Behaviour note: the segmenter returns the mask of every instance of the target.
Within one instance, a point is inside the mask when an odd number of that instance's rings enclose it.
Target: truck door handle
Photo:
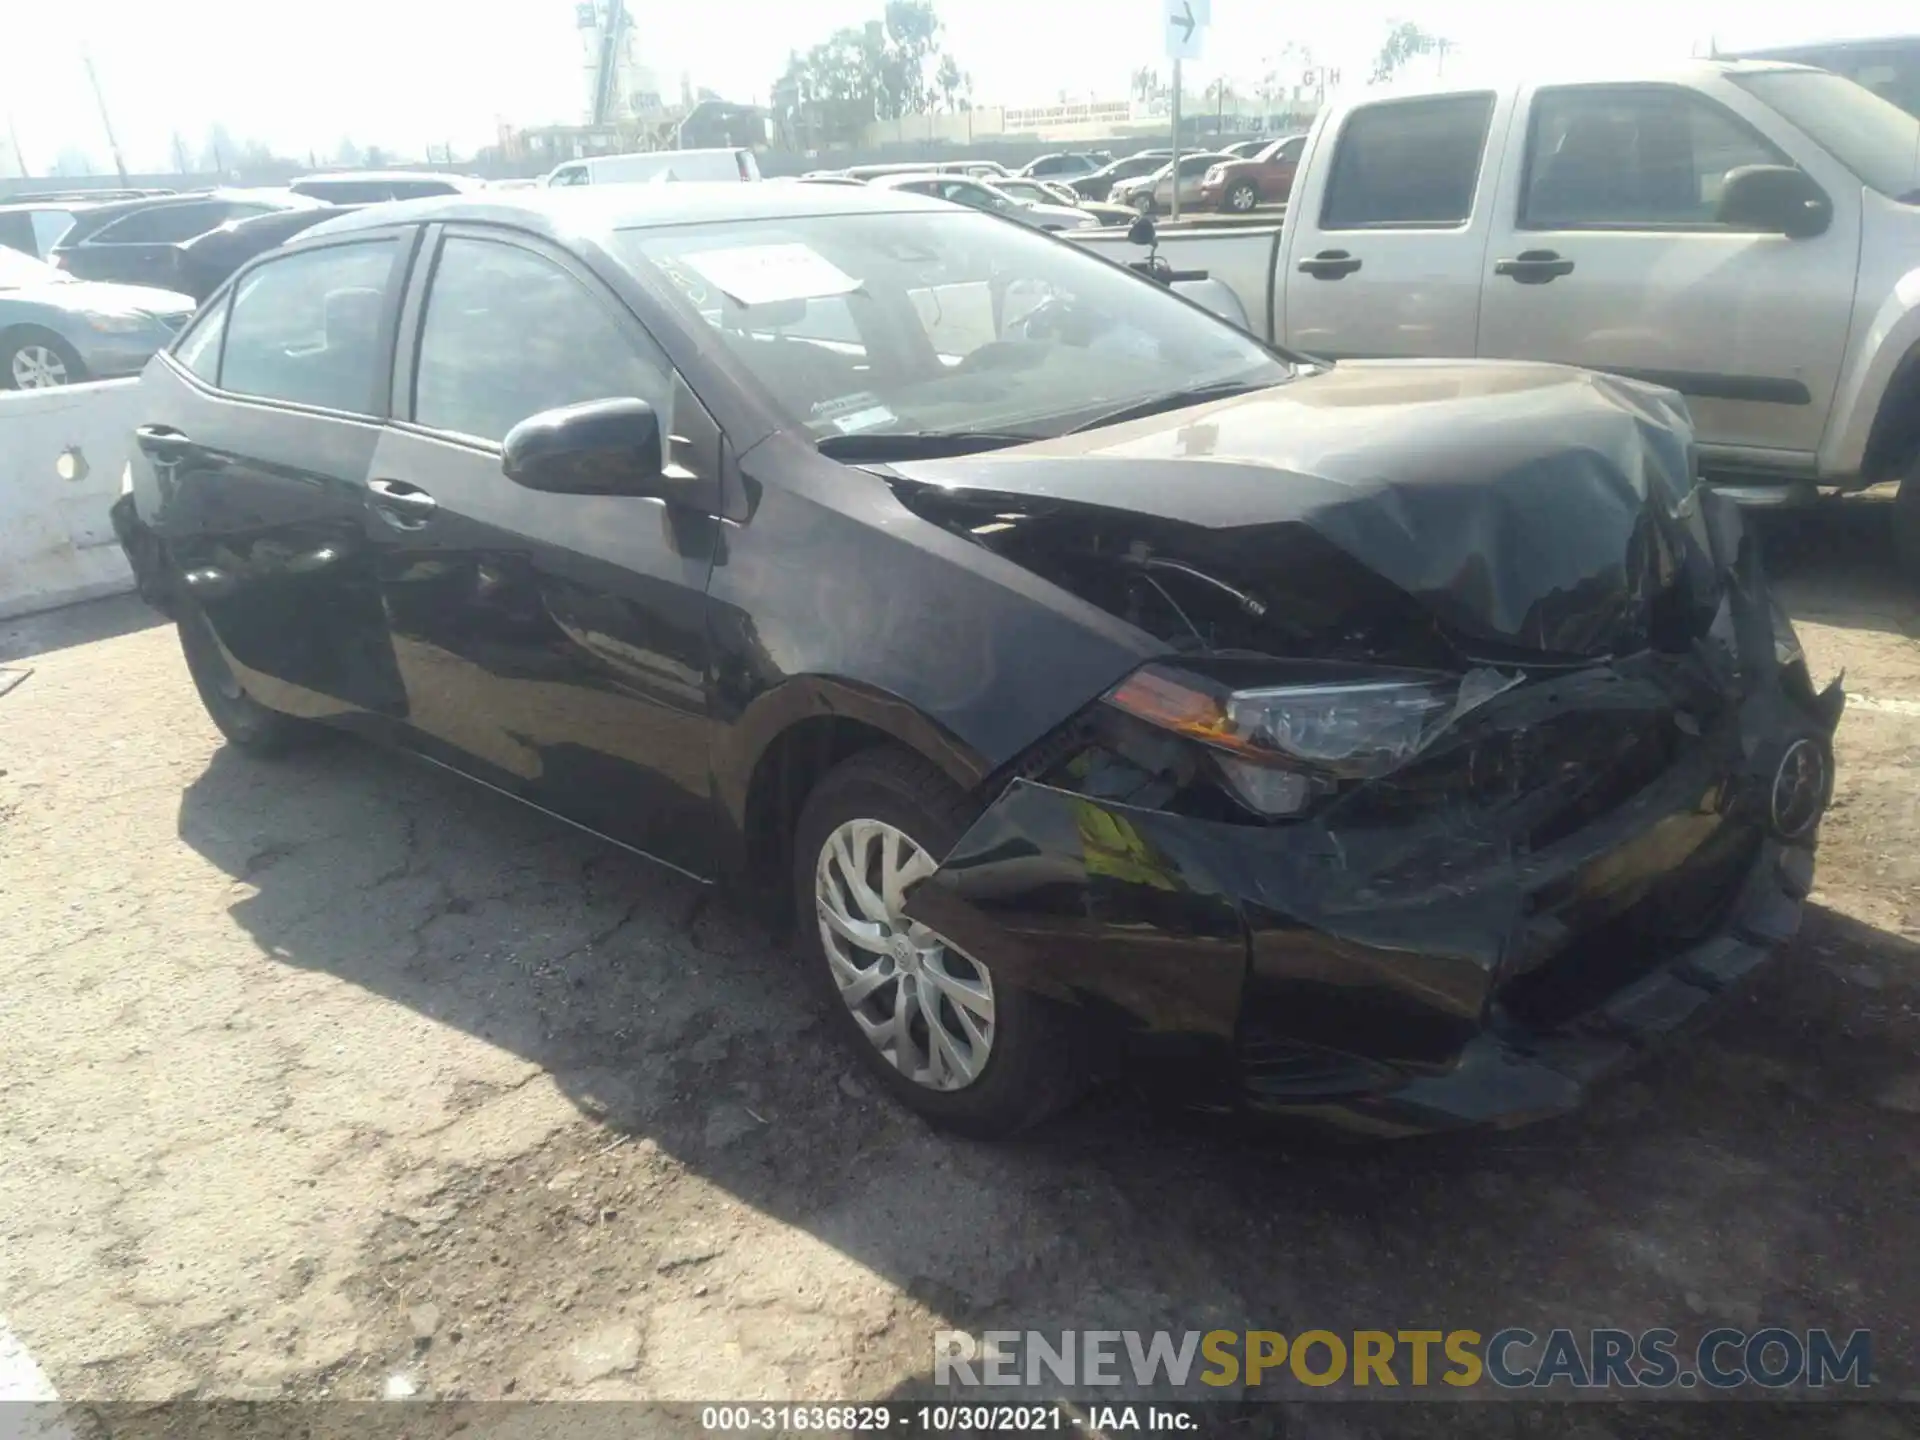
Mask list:
[[[368,481],[375,508],[387,522],[401,530],[419,530],[437,513],[437,502],[428,492],[407,482],[380,478]]]
[[[1338,280],[1362,268],[1362,261],[1343,250],[1326,250],[1300,262],[1297,268],[1301,272],[1322,280]]]
[[[136,442],[141,450],[157,461],[170,462],[184,459],[193,448],[192,442],[182,433],[170,427],[158,425],[141,425],[134,430]]]
[[[1531,285],[1545,284],[1558,277],[1572,273],[1575,267],[1574,262],[1563,258],[1551,250],[1530,250],[1522,252],[1516,257],[1497,260],[1493,269],[1496,275],[1512,278],[1517,283]]]

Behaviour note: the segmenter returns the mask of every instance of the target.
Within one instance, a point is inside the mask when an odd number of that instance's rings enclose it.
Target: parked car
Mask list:
[[[137,374],[156,351],[170,342],[194,310],[190,296],[141,287],[81,281],[41,260],[0,246],[0,388],[15,390],[40,389]]]
[[[1171,149],[1148,149],[1120,158],[1087,175],[1075,178],[1069,182],[1076,193],[1084,199],[1096,201],[1108,201],[1112,187],[1122,181],[1153,173],[1171,160]]]
[[[1386,96],[1361,89],[1330,105],[1311,129],[1286,225],[1162,236],[1166,263],[1224,280],[1269,339],[1322,356],[1474,356],[1563,362],[1651,380],[1683,393],[1696,420],[1705,476],[1748,504],[1786,504],[1900,480],[1894,525],[1912,573],[1920,570],[1920,120],[1839,76],[1795,65],[1700,61],[1485,88],[1447,85]],[[1091,241],[1117,260],[1140,253],[1117,236]]]
[[[337,205],[357,205],[456,194],[483,187],[478,182],[461,177],[425,172],[393,171],[326,172],[289,181],[288,189],[297,194]]]
[[[893,1095],[942,1126],[1001,1135],[1068,1103],[1096,1068],[1155,1060],[1189,1098],[1344,1120],[1376,1136],[1557,1112],[1751,972],[1792,932],[1810,883],[1841,691],[1815,692],[1732,504],[1691,490],[1692,428],[1670,391],[1551,365],[1461,362],[1320,364],[1271,348],[1095,254],[893,187],[684,186],[626,205],[472,196],[341,216],[252,263],[140,381],[130,490],[112,510],[142,589],[175,618],[192,680],[230,745],[268,757],[338,725],[403,747],[786,915],[840,1037]]]
[[[1056,232],[1096,225],[1098,220],[1078,208],[1020,199],[1000,189],[996,184],[962,175],[931,173],[927,174],[883,175],[867,183],[873,188],[899,190],[937,198],[1010,219],[1043,231]]]
[[[178,284],[179,245],[236,218],[318,206],[320,202],[282,190],[232,190],[137,200],[95,207],[80,214],[55,245],[48,259],[79,278],[171,288]]]
[[[1035,180],[1019,177],[1007,177],[990,182],[996,190],[1022,202],[1067,207],[1091,216],[1101,224],[1123,224],[1131,221],[1137,212],[1130,208],[1082,199],[1064,182]]]
[[[815,172],[798,177],[799,183],[857,186],[867,182],[852,176],[835,172]]]
[[[551,188],[595,184],[675,181],[704,182],[758,182],[762,177],[756,158],[750,148],[732,148],[659,151],[583,158],[563,163],[550,172],[543,183]]]
[[[997,162],[984,160],[955,160],[939,162],[902,162],[865,164],[850,166],[839,172],[851,178],[867,181],[895,175],[922,175],[931,173],[993,179],[1007,175],[1007,168]]]
[[[1743,51],[1738,57],[1725,55],[1719,57],[1786,61],[1822,68],[1847,77],[1915,116],[1920,116],[1920,34],[1895,37],[1817,42],[1761,50]]]
[[[85,207],[77,202],[13,203],[0,205],[0,246],[40,259],[46,258],[60,238],[70,229],[76,216]]]
[[[1164,213],[1172,208],[1174,192],[1174,162],[1168,159],[1157,171],[1114,185],[1109,196],[1110,201],[1144,214]],[[1178,160],[1179,198],[1182,209],[1194,209],[1200,205],[1204,177],[1212,167],[1225,162],[1229,158],[1217,152],[1182,153]]]
[[[1110,163],[1113,157],[1106,151],[1087,151],[1083,152],[1060,152],[1041,156],[1030,162],[1016,173],[1022,178],[1068,180],[1093,173]]]
[[[244,263],[313,226],[354,207],[323,204],[231,219],[212,229],[178,244],[171,272],[178,289],[198,302],[206,300]]]
[[[1224,160],[1210,167],[1203,176],[1198,197],[1198,207],[1247,214],[1262,204],[1281,203],[1287,199],[1307,139],[1303,134],[1269,141],[1253,157]]]

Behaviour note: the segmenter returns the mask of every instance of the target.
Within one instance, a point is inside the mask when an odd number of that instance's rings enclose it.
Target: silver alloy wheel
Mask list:
[[[67,367],[63,359],[49,347],[32,343],[21,346],[14,354],[11,363],[11,373],[14,386],[19,389],[53,388],[67,384],[69,379]]]
[[[936,932],[902,914],[904,889],[936,868],[933,858],[906,833],[882,821],[857,819],[840,824],[826,839],[816,863],[816,907],[824,951],[839,993],[865,1035],[887,1061],[916,1083],[941,1092],[963,1089],[977,1079],[990,1056],[995,1032],[994,992],[990,972]]]
[[[1229,192],[1229,204],[1235,211],[1249,212],[1256,208],[1258,201],[1258,193],[1252,185],[1242,185]]]

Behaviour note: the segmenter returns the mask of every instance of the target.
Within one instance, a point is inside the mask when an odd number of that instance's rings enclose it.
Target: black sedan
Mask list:
[[[335,218],[243,268],[143,375],[133,486],[113,513],[145,593],[176,619],[192,679],[230,744],[269,757],[335,726],[397,744],[688,874],[778,902],[848,1042],[907,1105],[954,1129],[998,1135],[1035,1121],[1117,1067],[1164,1077],[1190,1099],[1335,1119],[1377,1134],[1516,1120],[1565,1109],[1648,1039],[1681,1026],[1791,934],[1809,884],[1842,694],[1816,691],[1732,507],[1692,487],[1692,427],[1669,391],[1550,366],[1416,362],[1325,365],[1275,352],[1131,271],[1034,232],[894,190],[766,185],[626,187],[412,202]]]

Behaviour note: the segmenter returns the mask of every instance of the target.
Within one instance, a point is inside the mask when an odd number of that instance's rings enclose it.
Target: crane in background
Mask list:
[[[630,23],[625,0],[607,0],[604,16],[600,17],[597,64],[595,74],[590,119],[594,126],[605,126],[614,120],[618,102],[619,66],[620,45],[624,32]]]

